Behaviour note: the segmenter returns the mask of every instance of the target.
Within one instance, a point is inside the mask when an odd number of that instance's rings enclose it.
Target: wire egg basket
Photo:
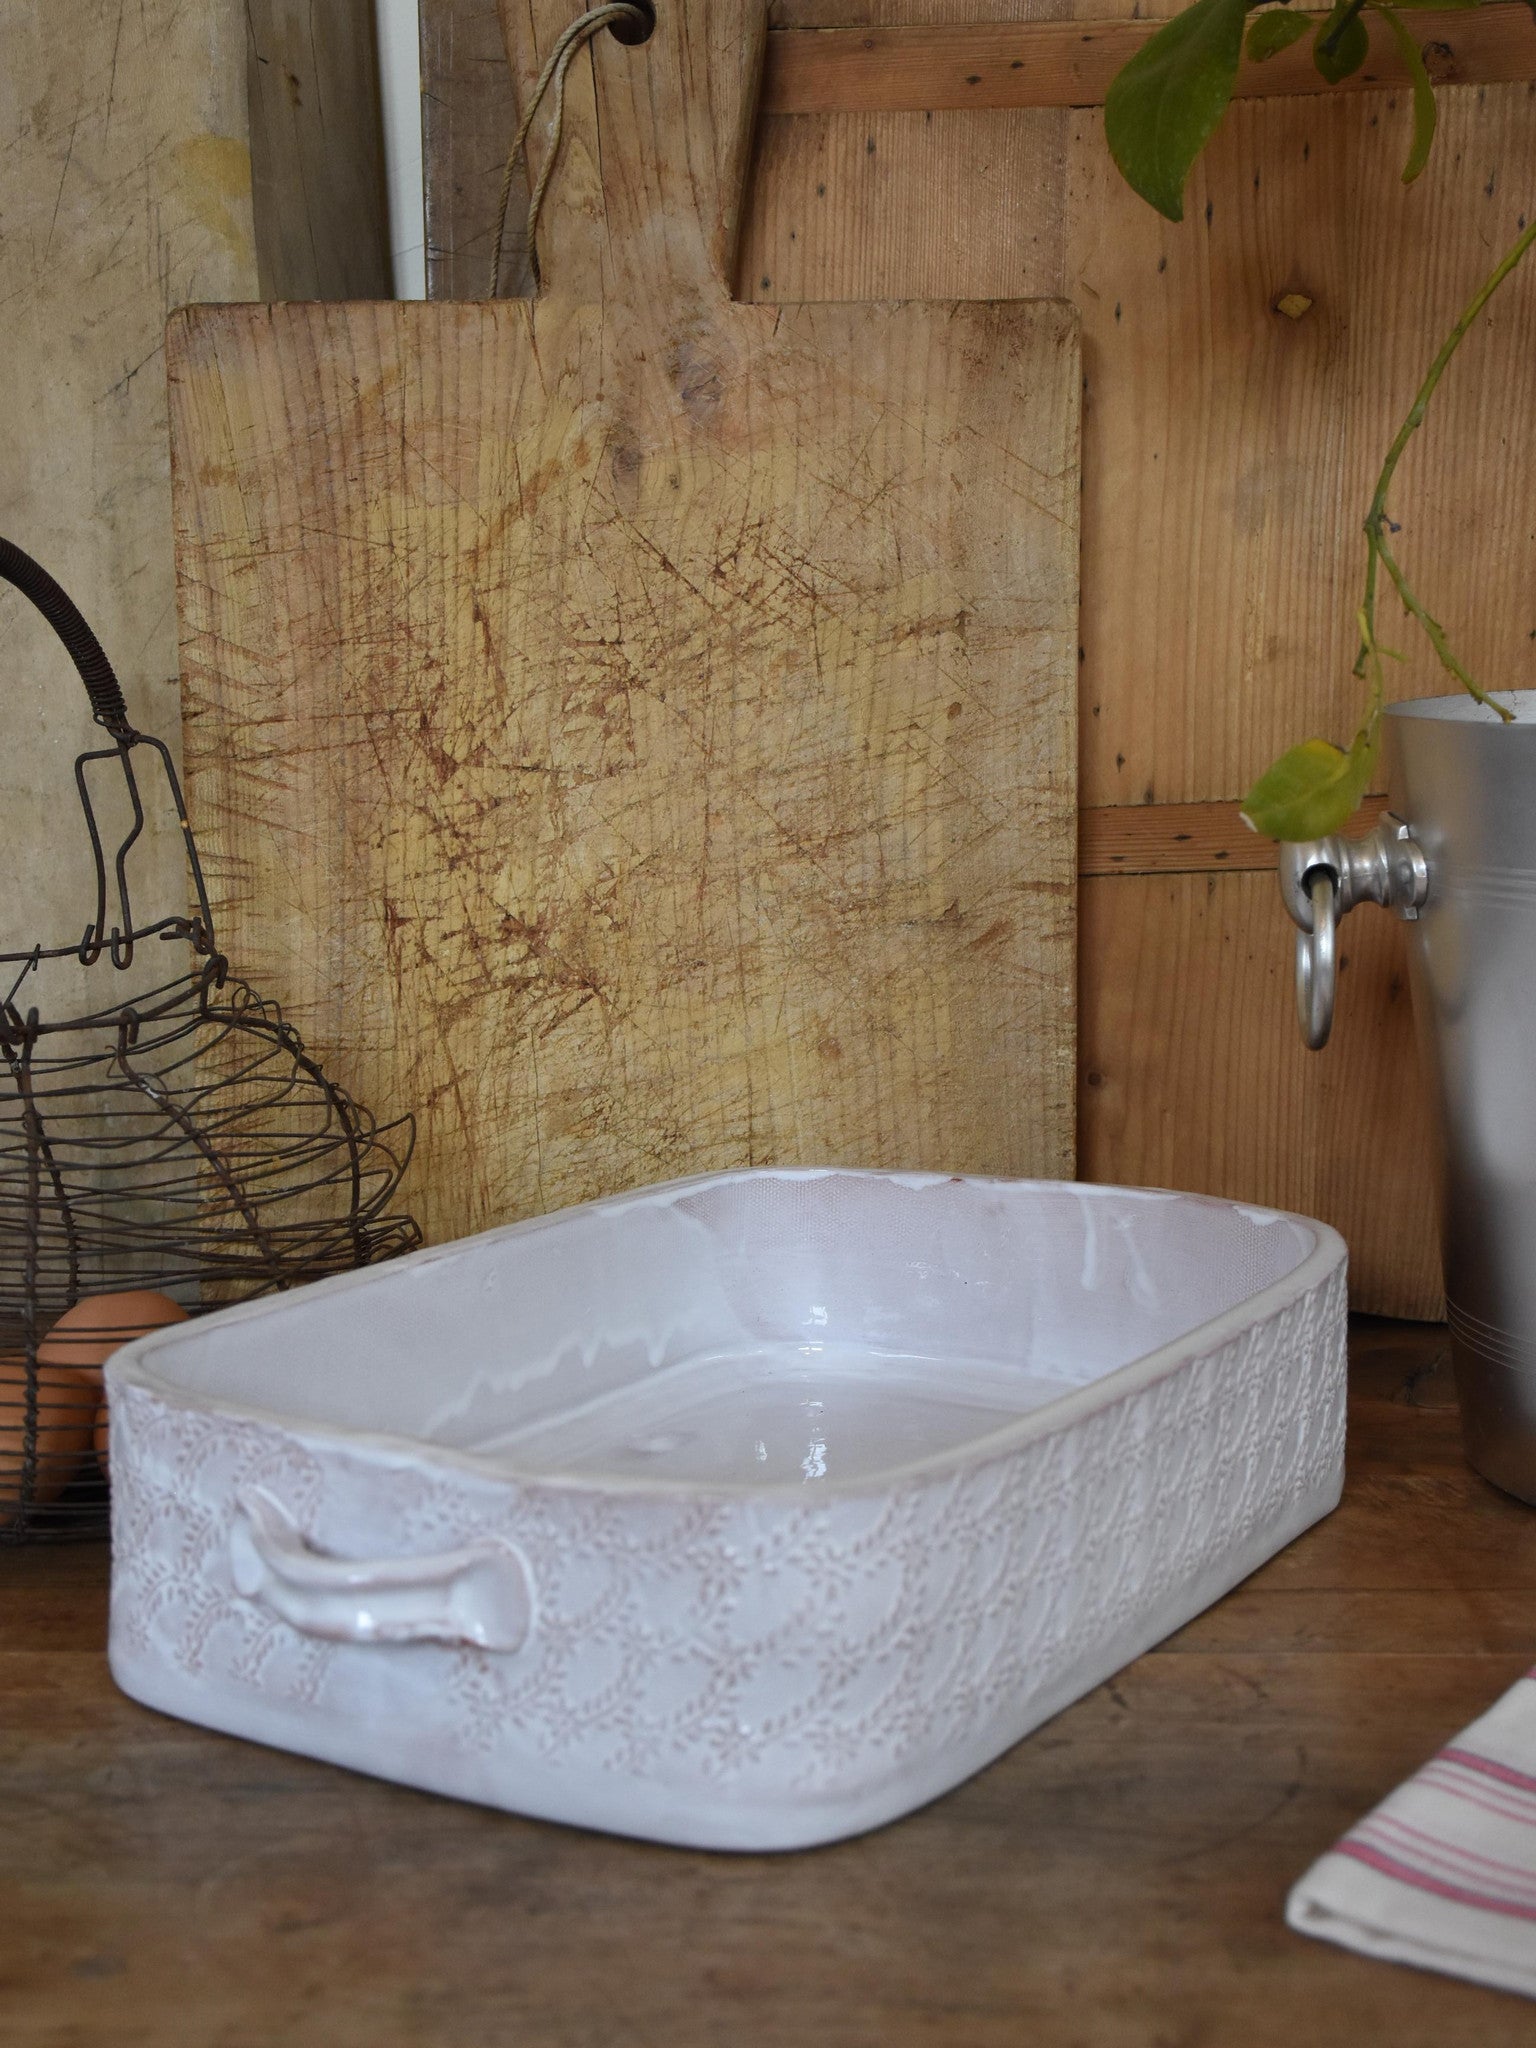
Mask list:
[[[0,1100],[0,1545],[99,1533],[106,1521],[108,1447],[100,1381],[100,1359],[151,1321],[178,1318],[393,1256],[421,1242],[416,1223],[392,1205],[414,1141],[410,1117],[381,1125],[328,1078],[275,1006],[233,975],[218,948],[202,869],[172,758],[161,740],[133,728],[118,681],[94,633],[61,587],[21,549],[0,538],[0,576],[34,603],[70,655],[109,743],[77,757],[74,776],[95,869],[95,910],[80,940],[0,955],[14,977],[0,1004],[0,1051],[10,1088]],[[130,860],[147,821],[140,766],[162,779],[182,832],[194,902],[188,913],[136,923],[130,892]],[[134,988],[77,1015],[45,1016],[36,1000],[50,961],[127,977],[138,961]],[[122,777],[113,799],[128,819],[109,866],[101,825],[101,776]],[[149,947],[181,951],[174,971],[144,973]]]

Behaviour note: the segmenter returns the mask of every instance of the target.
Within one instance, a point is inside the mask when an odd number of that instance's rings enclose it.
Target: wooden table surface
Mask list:
[[[1481,1483],[1460,1460],[1443,1330],[1375,1322],[1355,1330],[1348,1486],[1340,1511],[1199,1619],[930,1809],[862,1840],[782,1858],[704,1856],[610,1839],[456,1804],[177,1724],[117,1695],[103,1660],[107,1565],[104,1547],[0,1551],[0,2038],[8,2048],[273,2048],[779,2048],[888,2048],[1371,2048],[1489,2048],[1536,2039],[1536,2010],[1523,2000],[1354,1956],[1289,1932],[1281,1916],[1286,1888],[1337,1834],[1522,1673],[1536,1648],[1536,1514]]]

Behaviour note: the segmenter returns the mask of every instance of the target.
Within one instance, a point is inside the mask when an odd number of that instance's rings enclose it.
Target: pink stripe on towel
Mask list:
[[[1447,1746],[1438,1753],[1437,1761],[1449,1762],[1536,1796],[1536,1775],[1528,1774],[1458,1746]]]
[[[1531,1826],[1531,1817],[1523,1810],[1497,1798],[1485,1798],[1478,1795],[1482,1791],[1497,1791],[1479,1781],[1477,1791],[1470,1790],[1454,1776],[1441,1776],[1437,1772],[1435,1763],[1430,1763],[1418,1774],[1416,1784],[1520,1826]]]
[[[1333,1853],[1355,1859],[1398,1881],[1457,1903],[1536,1923],[1536,1905],[1527,1906],[1446,1882],[1425,1871],[1372,1848],[1351,1835],[1339,1843]]]
[[[1385,1829],[1413,1837],[1431,1850],[1513,1876],[1536,1889],[1536,1871],[1530,1867],[1506,1862],[1433,1835],[1385,1812],[1378,1812],[1359,1824],[1356,1834],[1371,1828]]]
[[[1536,1909],[1536,1880],[1530,1872],[1509,1874],[1513,1866],[1487,1867],[1487,1859],[1478,1859],[1445,1843],[1425,1837],[1409,1842],[1384,1827],[1384,1817],[1377,1816],[1360,1824],[1347,1840],[1378,1850],[1384,1855],[1446,1883],[1470,1888],[1509,1903]]]

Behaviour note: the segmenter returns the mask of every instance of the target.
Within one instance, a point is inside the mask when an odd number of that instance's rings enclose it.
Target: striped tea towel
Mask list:
[[[1536,1997],[1536,1674],[1534,1670],[1355,1827],[1296,1884],[1287,1900],[1286,1920],[1295,1929],[1365,1953],[1459,1976]]]

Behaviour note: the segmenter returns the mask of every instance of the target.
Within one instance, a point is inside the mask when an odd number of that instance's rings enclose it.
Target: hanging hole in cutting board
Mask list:
[[[637,46],[648,40],[655,28],[654,0],[604,0],[577,17],[560,34],[533,86],[507,160],[498,208],[497,227],[486,295],[494,300],[499,292],[503,248],[513,181],[519,158],[529,170],[526,148],[529,131],[545,94],[553,88],[553,114],[545,163],[532,185],[527,208],[525,238],[528,263],[536,286],[542,282],[537,247],[537,230],[543,199],[559,154],[563,127],[565,80],[571,63],[581,47],[606,26],[624,43]]]
[[[609,24],[609,33],[622,44],[629,46],[637,46],[646,42],[655,30],[656,22],[656,11],[652,0],[631,0],[635,8],[645,19],[637,20],[632,18],[615,20]]]

